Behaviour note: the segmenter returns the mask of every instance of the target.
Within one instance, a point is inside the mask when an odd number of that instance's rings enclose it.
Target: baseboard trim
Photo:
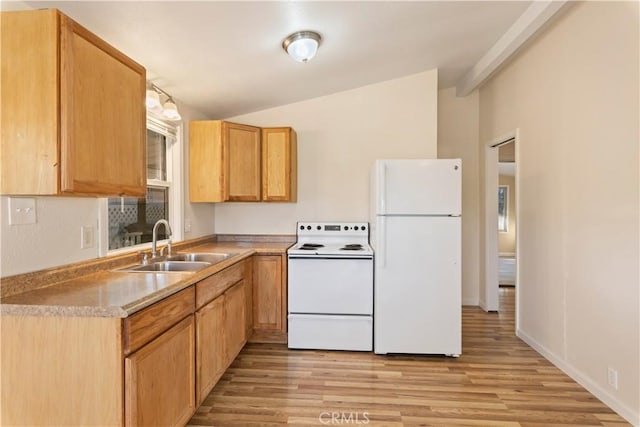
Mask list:
[[[636,413],[630,408],[618,400],[607,391],[584,374],[562,359],[558,357],[544,346],[520,329],[516,329],[516,335],[531,347],[557,367],[617,413],[624,418],[635,427],[640,427],[640,414]]]
[[[462,305],[465,306],[478,306],[479,304],[479,299],[477,298],[466,298],[462,299]]]

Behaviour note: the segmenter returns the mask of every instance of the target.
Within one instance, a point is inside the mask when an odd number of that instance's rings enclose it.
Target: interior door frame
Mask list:
[[[498,164],[499,160],[498,147],[510,141],[514,143],[516,169],[515,174],[515,222],[516,230],[519,230],[520,215],[519,210],[520,191],[519,144],[519,129],[517,128],[508,133],[487,142],[484,146],[484,273],[481,284],[480,305],[484,311],[499,311],[499,288],[498,265],[499,252],[498,239],[498,193],[499,179]],[[516,331],[519,326],[519,294],[521,262],[520,257],[520,239],[516,236],[516,276],[515,297],[516,313],[515,320]]]

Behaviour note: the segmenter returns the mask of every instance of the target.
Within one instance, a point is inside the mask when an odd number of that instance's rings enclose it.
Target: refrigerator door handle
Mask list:
[[[386,212],[386,162],[380,162],[378,169],[378,177],[379,199],[378,214],[385,214]]]
[[[386,260],[386,217],[380,215],[379,220],[378,240],[379,244],[378,247],[378,251],[376,254],[376,261],[380,268],[385,268]]]

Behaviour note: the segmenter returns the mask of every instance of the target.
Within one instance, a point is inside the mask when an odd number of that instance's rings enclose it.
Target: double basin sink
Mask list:
[[[232,253],[178,253],[176,254],[153,259],[149,262],[118,269],[117,271],[124,272],[156,272],[160,273],[179,272],[195,272],[223,261],[236,254]]]

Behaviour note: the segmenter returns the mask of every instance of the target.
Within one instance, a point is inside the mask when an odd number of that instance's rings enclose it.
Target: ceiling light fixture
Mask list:
[[[283,49],[295,60],[301,62],[307,62],[316,55],[321,39],[320,34],[312,31],[300,31],[292,34],[285,38],[282,44]]]
[[[178,111],[177,107],[171,96],[166,92],[152,83],[147,81],[146,99],[145,103],[148,110],[159,114],[164,118],[168,120],[175,121],[181,120],[181,116]],[[160,97],[162,95],[167,98],[163,105],[160,98]]]

